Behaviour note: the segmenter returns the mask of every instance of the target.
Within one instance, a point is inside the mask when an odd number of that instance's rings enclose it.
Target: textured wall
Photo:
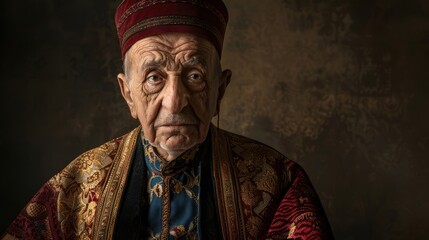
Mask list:
[[[220,127],[260,140],[276,148],[305,168],[321,198],[337,239],[424,239],[428,234],[429,191],[427,187],[429,172],[429,106],[429,2],[422,0],[346,0],[342,1],[290,0],[251,1],[229,0],[225,2],[230,10],[230,23],[228,27],[223,57],[223,67],[233,69],[233,80],[226,94],[221,110]],[[0,209],[2,231],[40,186],[78,154],[126,131],[136,125],[130,118],[116,83],[116,74],[120,69],[120,57],[113,21],[114,9],[118,1],[85,0],[67,1],[39,0],[14,1],[8,0],[1,3],[3,31],[2,44],[2,121],[1,150],[3,154],[1,181],[2,187],[6,192],[2,195]]]
[[[224,103],[220,124],[227,128],[270,144],[304,166],[322,199],[337,239],[425,239],[429,233],[427,221],[429,189],[426,185],[429,180],[428,135],[429,111],[429,3],[421,1],[370,1],[298,0],[244,1],[228,1],[231,12],[231,22],[226,43],[224,66],[233,69],[233,82]]]

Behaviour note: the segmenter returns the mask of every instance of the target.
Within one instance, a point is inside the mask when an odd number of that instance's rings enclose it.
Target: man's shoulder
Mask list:
[[[219,130],[226,139],[232,152],[241,156],[246,157],[267,157],[281,160],[286,161],[291,161],[283,154],[274,148],[266,144],[254,139],[225,130]]]
[[[121,144],[124,140],[131,132],[110,140],[97,147],[91,149],[84,152],[71,161],[65,168],[53,177],[49,182],[55,186],[63,183],[66,179],[71,180],[79,184],[85,184],[95,185],[102,181],[108,172],[119,150]]]
[[[281,175],[286,174],[292,174],[290,173],[303,169],[295,161],[291,160],[285,155],[274,148],[266,144],[254,139],[241,135],[224,130],[219,130],[219,135],[222,135],[226,141],[233,161],[240,172],[247,173],[246,169],[262,170],[262,169],[274,171]]]
[[[120,136],[122,137],[115,138],[99,146],[84,152],[74,159],[66,168],[67,169],[75,171],[87,171],[91,169],[98,169],[103,168],[109,166],[112,162],[124,137],[125,136]]]
[[[114,162],[115,157],[119,154],[121,147],[126,140],[131,138],[135,135],[125,135],[111,140],[99,146],[84,152],[73,160],[61,171],[54,176],[40,189],[10,226],[7,231],[11,236],[28,236],[24,239],[89,239],[91,234],[89,231],[95,220],[95,210],[99,202],[104,186]],[[36,228],[41,231],[27,231]],[[132,133],[137,133],[138,129],[131,132]],[[89,226],[84,228],[81,226]]]

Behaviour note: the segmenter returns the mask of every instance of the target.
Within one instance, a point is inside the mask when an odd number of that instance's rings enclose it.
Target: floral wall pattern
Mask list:
[[[233,77],[222,104],[219,122],[222,128],[257,139],[274,147],[303,166],[319,193],[337,239],[422,239],[429,234],[426,226],[429,194],[426,185],[429,174],[429,112],[429,4],[423,0],[364,1],[350,0],[341,1],[289,0],[256,1],[224,0],[229,9],[230,19],[225,40],[222,66],[233,70]],[[1,38],[3,83],[1,98],[3,117],[1,147],[3,155],[1,183],[7,194],[2,198],[0,231],[7,225],[42,184],[80,153],[126,132],[138,124],[131,120],[116,83],[116,75],[121,69],[120,53],[113,20],[114,10],[119,1],[76,1],[68,2],[47,0],[18,2],[9,0],[2,2],[2,21],[6,37]]]

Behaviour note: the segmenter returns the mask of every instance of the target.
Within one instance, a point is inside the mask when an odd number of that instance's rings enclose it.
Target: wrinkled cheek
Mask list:
[[[155,141],[155,130],[153,128],[153,124],[152,126],[146,123],[142,124],[142,126],[145,138],[150,142],[151,142],[151,143]]]
[[[154,97],[149,95],[144,97],[144,101],[142,101],[141,107],[139,110],[139,116],[140,122],[142,126],[145,137],[149,142],[151,142],[155,141],[156,135],[154,127],[154,123],[157,115],[157,109],[158,109]]]
[[[141,114],[139,118],[143,131],[145,138],[150,141],[153,141],[154,136],[154,132],[153,128],[146,118],[146,116],[145,114]]]
[[[200,141],[202,141],[205,139],[211,120],[211,113],[210,115],[211,109],[210,104],[208,100],[208,96],[206,92],[201,92],[192,96],[191,101],[192,108],[199,120],[199,126],[198,130],[199,132],[198,136]]]
[[[206,110],[208,115],[209,121],[212,119],[216,111],[217,100],[218,94],[217,96],[217,92],[213,91],[209,91],[205,93]]]
[[[200,92],[193,95],[192,95],[190,103],[195,113],[200,120],[201,121],[206,122],[209,114],[210,109],[210,105],[208,101],[207,93],[205,92]]]

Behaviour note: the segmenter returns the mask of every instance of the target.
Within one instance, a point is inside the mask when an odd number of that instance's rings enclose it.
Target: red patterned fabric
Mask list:
[[[297,164],[273,149],[256,141],[221,130],[211,128],[212,136],[213,175],[220,229],[224,239],[262,239],[327,240],[334,239],[332,232],[317,194],[304,170]],[[115,139],[80,155],[63,170],[42,187],[12,223],[2,237],[3,240],[18,239],[111,239],[117,219],[118,205],[113,205],[116,200],[118,204],[123,196],[123,190],[129,171],[122,166],[129,165],[136,149],[136,140],[140,135],[141,128],[137,128],[123,137]]]
[[[30,202],[22,211],[9,227],[8,232],[12,233],[15,238],[29,240],[34,240],[38,239],[42,240],[47,239],[65,239],[60,226],[57,216],[58,215],[57,208],[57,204],[56,200],[58,196],[50,184],[46,183],[32,199]]]
[[[284,196],[278,208],[277,209],[267,234],[266,239],[306,239],[310,240],[327,239],[334,239],[320,201],[308,177],[302,169],[302,168],[291,162],[290,171],[294,176],[292,176],[292,182],[290,187]]]
[[[115,21],[121,48],[123,58],[128,49],[136,42],[146,37],[171,32],[191,33],[204,38],[211,42],[216,48],[220,57],[228,16],[227,9],[221,0],[139,0],[124,0],[118,7],[115,16]]]
[[[222,182],[224,185],[223,192],[233,192],[237,190],[239,203],[234,206],[224,204],[229,216],[222,227],[231,229],[224,239],[240,239],[253,240],[268,239],[299,240],[334,239],[330,226],[318,196],[303,168],[295,162],[288,159],[283,155],[270,147],[251,139],[219,130],[219,135],[224,135],[225,143],[226,155],[231,154],[228,160],[224,161],[232,164],[230,174],[224,174],[219,178],[224,179],[232,178],[231,184],[237,184],[229,191],[228,182]],[[231,201],[235,201],[236,196],[231,194]],[[226,195],[228,193],[217,193]],[[230,214],[231,210],[235,214]]]
[[[96,209],[112,162],[115,156],[118,152],[119,143],[122,142],[122,138],[117,138],[96,148],[82,154],[71,162],[68,166],[49,180],[37,193],[9,226],[1,238],[2,240],[23,239],[27,240],[40,239],[79,239],[86,240],[91,239],[94,233],[94,222]]]

